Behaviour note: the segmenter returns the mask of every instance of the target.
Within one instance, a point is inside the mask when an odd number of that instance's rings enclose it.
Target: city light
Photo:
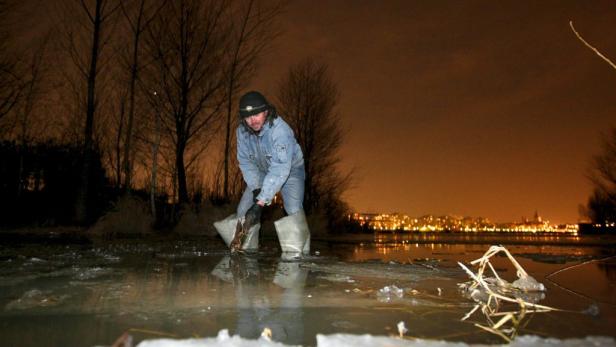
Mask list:
[[[370,230],[381,231],[396,231],[437,232],[441,231],[460,232],[520,232],[537,233],[550,232],[559,233],[578,234],[579,230],[578,224],[565,224],[553,225],[548,221],[543,219],[537,214],[531,219],[518,222],[496,223],[491,222],[487,218],[477,217],[436,216],[430,215],[414,218],[398,213],[385,214],[369,213],[353,213],[348,216],[349,220],[358,223],[360,226]]]

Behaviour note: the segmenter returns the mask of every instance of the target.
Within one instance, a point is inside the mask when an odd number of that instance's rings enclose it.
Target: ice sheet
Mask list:
[[[437,340],[415,339],[404,339],[393,337],[371,335],[335,334],[327,335],[317,334],[317,347],[368,347],[377,346],[400,347],[456,347],[479,346],[505,346],[503,345],[470,345],[465,343]],[[262,337],[254,340],[244,339],[236,335],[230,336],[227,329],[219,331],[217,338],[209,338],[177,340],[169,339],[158,339],[142,341],[137,347],[253,347],[259,346],[272,347],[284,347],[288,345],[272,341]],[[508,347],[550,347],[554,346],[571,347],[603,346],[608,347],[616,346],[616,342],[613,338],[592,336],[581,338],[562,339],[546,338],[530,335],[517,337]]]
[[[374,262],[351,263],[345,262],[333,262],[321,263],[313,262],[300,265],[312,271],[331,274],[335,274],[338,276],[346,276],[351,278],[360,277],[366,277],[397,280],[402,281],[416,281],[428,278],[434,279],[445,278],[449,276],[458,276],[462,275],[462,271],[443,269],[429,268],[414,264],[403,264],[391,262],[390,263]]]

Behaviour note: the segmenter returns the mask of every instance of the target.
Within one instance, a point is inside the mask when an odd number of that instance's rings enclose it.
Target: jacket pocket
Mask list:
[[[276,145],[274,149],[276,157],[276,160],[281,163],[286,163],[288,160],[289,162],[288,146],[283,144],[278,144],[280,145]]]

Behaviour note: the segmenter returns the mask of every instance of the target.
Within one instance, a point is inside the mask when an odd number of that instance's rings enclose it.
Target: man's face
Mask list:
[[[268,111],[264,111],[262,112],[245,118],[246,123],[253,131],[258,132],[261,130],[265,122],[267,115]]]

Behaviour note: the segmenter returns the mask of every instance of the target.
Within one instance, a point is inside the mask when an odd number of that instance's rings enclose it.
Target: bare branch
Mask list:
[[[597,49],[584,40],[581,35],[577,32],[573,25],[573,21],[570,21],[569,24],[572,30],[580,41],[589,48],[593,51],[601,58],[605,61],[614,69],[616,69],[616,65],[608,58],[605,56]]]
[[[93,15],[91,13],[87,5],[84,0],[80,0],[80,1],[82,8],[87,15],[90,21],[90,22],[94,23],[95,20]]]

